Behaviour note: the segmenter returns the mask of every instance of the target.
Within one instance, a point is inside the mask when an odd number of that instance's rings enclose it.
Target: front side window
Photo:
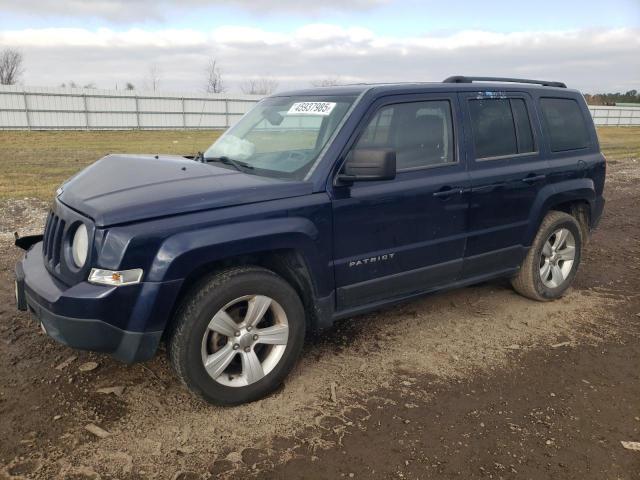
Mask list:
[[[450,102],[446,100],[404,103],[391,105],[381,108],[369,122],[355,148],[387,148],[396,151],[397,170],[425,167],[455,162],[454,153],[454,141],[452,116]]]
[[[556,152],[587,148],[590,144],[589,135],[584,117],[577,102],[572,99],[550,98],[540,98],[540,104],[546,128],[550,138],[551,151]]]
[[[203,157],[207,163],[215,163],[225,167],[237,169],[247,173],[287,179],[303,179],[357,98],[350,96],[313,96],[311,97],[271,97],[262,101],[206,150]]]
[[[493,99],[474,99],[469,101],[469,108],[471,119],[473,138],[476,158],[481,159],[514,155],[535,152],[533,136],[525,101],[519,98],[505,99]]]

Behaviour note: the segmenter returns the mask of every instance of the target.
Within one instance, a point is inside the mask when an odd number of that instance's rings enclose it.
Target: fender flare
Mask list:
[[[595,186],[593,180],[589,178],[581,178],[550,184],[540,189],[532,207],[526,232],[523,245],[527,247],[531,245],[543,219],[550,210],[555,206],[566,203],[578,201],[583,201],[589,204],[590,213],[593,213],[594,206],[596,198]]]
[[[333,288],[333,276],[328,266],[329,259],[323,259],[319,247],[321,240],[319,231],[315,224],[306,218],[298,217],[286,217],[282,218],[254,220],[208,227],[192,231],[177,233],[165,239],[156,253],[147,277],[148,281],[168,281],[186,278],[189,274],[205,265],[233,257],[286,249],[294,250],[300,253],[304,260],[308,269],[317,294],[324,295]]]

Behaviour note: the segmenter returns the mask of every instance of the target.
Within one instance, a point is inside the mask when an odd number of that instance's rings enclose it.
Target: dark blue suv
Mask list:
[[[126,363],[151,359],[163,339],[177,374],[189,388],[210,402],[232,404],[255,400],[274,390],[291,370],[303,346],[305,332],[330,326],[333,321],[442,289],[467,285],[497,277],[510,277],[517,292],[542,302],[560,297],[572,283],[580,261],[582,248],[602,214],[605,162],[587,106],[581,94],[558,82],[498,78],[452,77],[441,83],[362,85],[313,89],[280,94],[264,99],[202,154],[192,157],[141,155],[109,155],[77,174],[59,188],[42,236],[19,238],[16,244],[28,251],[16,268],[16,295],[19,309],[30,310],[51,337],[72,347],[107,352]]]

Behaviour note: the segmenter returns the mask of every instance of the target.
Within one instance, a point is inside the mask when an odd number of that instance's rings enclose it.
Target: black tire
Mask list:
[[[566,213],[558,211],[551,211],[546,215],[541,224],[533,243],[526,256],[517,275],[511,281],[513,287],[520,295],[539,301],[550,301],[561,297],[571,285],[577,272],[580,262],[583,243],[583,235],[581,226],[574,217]],[[540,272],[542,250],[546,241],[560,228],[566,228],[572,233],[575,240],[575,255],[570,272],[562,283],[555,288],[551,288],[543,283]]]
[[[177,311],[168,337],[167,346],[170,361],[181,381],[192,391],[208,402],[220,405],[232,405],[254,401],[268,395],[280,386],[295,364],[303,347],[306,323],[303,305],[296,291],[284,280],[272,271],[258,267],[237,267],[218,272],[200,281],[188,292]],[[230,302],[247,295],[265,295],[276,301],[286,313],[289,329],[289,335],[284,353],[273,369],[258,381],[245,386],[229,386],[219,383],[208,374],[203,364],[201,348],[207,326],[215,314]]]

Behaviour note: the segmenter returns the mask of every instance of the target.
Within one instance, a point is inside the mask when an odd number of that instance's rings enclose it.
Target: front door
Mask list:
[[[353,148],[389,148],[395,150],[397,159],[397,177],[393,180],[355,183],[349,186],[334,186],[332,191],[334,227],[334,268],[337,290],[337,309],[343,311],[424,292],[455,281],[461,272],[466,236],[468,179],[464,161],[459,154],[458,106],[456,94],[426,94],[417,96],[396,96],[377,102],[368,113],[356,135]]]

